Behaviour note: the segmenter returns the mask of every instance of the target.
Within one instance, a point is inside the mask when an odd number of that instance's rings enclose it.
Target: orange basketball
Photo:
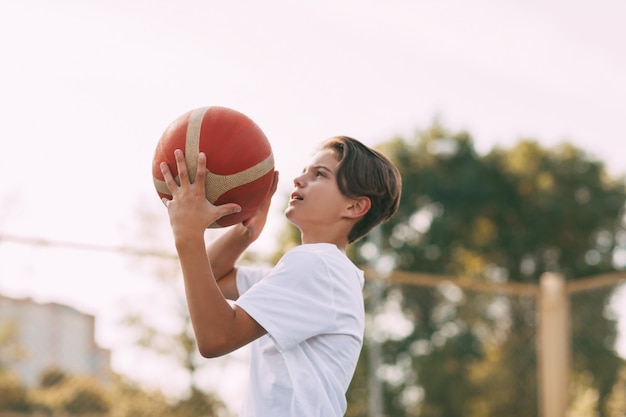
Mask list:
[[[225,227],[242,222],[255,213],[269,193],[273,181],[274,171],[274,160],[270,143],[258,125],[247,116],[237,111],[222,107],[206,107],[193,110],[182,115],[169,125],[158,142],[152,164],[153,181],[158,195],[162,198],[172,198],[159,167],[161,162],[167,162],[178,183],[179,179],[174,154],[174,149],[180,149],[184,152],[190,178],[194,178],[197,171],[197,159],[200,152],[205,152],[207,159],[206,195],[212,204],[238,203],[243,211],[221,218],[209,227]]]

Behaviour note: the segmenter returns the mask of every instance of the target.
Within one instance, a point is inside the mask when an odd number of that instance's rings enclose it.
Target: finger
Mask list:
[[[216,206],[219,211],[218,210],[219,218],[232,214],[237,213],[241,211],[241,207],[238,204],[234,203],[228,203],[218,206]]]
[[[198,184],[204,184],[205,180],[206,172],[206,155],[202,152],[200,152],[198,156],[197,168],[196,175],[194,182]]]
[[[263,209],[269,207],[271,200],[277,189],[278,184],[279,180],[279,175],[278,171],[275,171],[274,174],[272,183],[269,191],[262,205],[261,204],[261,209]]]
[[[171,200],[167,198],[162,198],[162,201],[165,206],[168,207]]]
[[[168,165],[165,161],[160,163],[160,168],[164,178],[167,187],[172,194],[174,191],[178,186]]]
[[[176,149],[174,152],[179,178],[181,185],[190,183],[189,179],[187,167],[184,155],[181,149]]]

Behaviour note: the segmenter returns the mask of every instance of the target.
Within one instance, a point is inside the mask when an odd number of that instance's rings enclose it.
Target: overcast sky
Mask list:
[[[451,129],[466,129],[473,135],[478,151],[485,152],[495,145],[510,146],[521,137],[532,137],[549,147],[567,139],[608,163],[613,174],[624,174],[626,102],[626,3],[618,0],[479,1],[364,0],[266,1],[68,1],[23,0],[0,4],[0,119],[2,126],[0,157],[0,233],[98,245],[146,246],[136,239],[139,209],[155,214],[153,228],[167,232],[167,218],[153,188],[150,171],[153,149],[166,126],[182,113],[201,106],[216,105],[232,107],[255,119],[272,143],[281,181],[263,245],[271,244],[282,223],[283,196],[317,144],[331,136],[345,133],[372,146],[429,125],[437,116]],[[147,295],[151,282],[119,256],[81,251],[30,247],[0,240],[0,293],[67,303],[99,317],[98,341],[109,348],[119,346],[114,323],[122,304]],[[129,371],[129,365],[116,353],[114,360],[119,369]],[[172,249],[166,238],[159,246]]]

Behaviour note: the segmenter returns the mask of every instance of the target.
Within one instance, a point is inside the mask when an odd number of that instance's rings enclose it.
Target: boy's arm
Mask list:
[[[233,226],[222,235],[208,245],[206,252],[216,280],[223,294],[227,299],[236,300],[239,295],[236,283],[236,272],[237,274],[236,262],[248,247],[251,244],[258,238],[265,225],[272,197],[277,188],[278,180],[278,172],[275,172],[273,182],[268,195],[261,206],[253,216],[242,223]]]
[[[206,255],[204,248],[205,243],[202,236],[195,239],[188,238],[181,241],[177,241],[176,245],[184,279],[186,297],[199,351],[204,357],[214,357],[224,355],[245,345],[266,333],[265,329],[260,325],[242,309],[235,305],[231,306],[226,300],[214,277],[209,260]]]
[[[206,251],[206,255],[210,263],[215,278],[222,293],[227,299],[234,300],[238,298],[239,294],[236,283],[236,272],[237,274],[236,262],[246,249],[253,241],[247,228],[241,224],[232,227],[225,233],[207,245]]]
[[[208,357],[219,356],[232,351],[263,335],[267,332],[243,310],[236,306],[231,306],[224,297],[218,285],[205,247],[204,234],[206,227],[218,219],[240,209],[236,204],[226,204],[216,207],[205,198],[206,157],[202,152],[199,156],[196,176],[193,180],[189,178],[183,154],[179,149],[175,153],[180,182],[180,187],[176,182],[167,164],[160,164],[167,185],[172,194],[172,200],[164,200],[168,213],[176,247],[183,274],[188,306],[199,350],[202,355]],[[254,233],[254,221],[252,227]]]

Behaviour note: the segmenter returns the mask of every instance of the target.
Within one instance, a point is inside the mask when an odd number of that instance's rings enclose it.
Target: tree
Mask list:
[[[18,411],[26,411],[31,410],[38,411],[46,415],[82,416],[139,417],[145,417],[173,415],[190,417],[223,416],[228,415],[223,405],[213,397],[194,388],[190,397],[176,400],[167,399],[162,392],[145,390],[128,380],[118,375],[113,375],[110,383],[104,384],[93,379],[82,376],[67,374],[61,371],[52,369],[42,375],[39,386],[27,392],[27,408],[13,410]]]
[[[106,387],[95,379],[87,376],[71,375],[57,369],[49,369],[41,374],[39,386],[29,391],[29,399],[32,409],[46,414],[63,413],[73,416],[88,415],[103,415],[110,410],[111,404],[108,399]]]
[[[4,411],[19,412],[26,412],[30,410],[30,408],[27,397],[27,389],[15,374],[0,369],[0,394],[0,413]]]
[[[13,322],[0,321],[0,394],[0,411],[7,411],[24,412],[29,410],[27,395],[27,389],[17,375],[9,371],[7,364],[17,359],[22,358],[24,354],[23,350],[16,341],[17,327]]]
[[[458,276],[467,280],[536,283],[544,271],[558,272],[570,280],[614,270],[613,258],[617,234],[623,233],[625,192],[623,179],[610,179],[602,163],[568,143],[547,149],[534,140],[521,140],[511,149],[495,148],[483,157],[475,151],[471,136],[466,132],[450,133],[436,121],[430,128],[417,132],[412,141],[397,138],[381,146],[381,150],[395,161],[403,176],[403,198],[397,215],[382,227],[382,251],[393,255],[398,270]],[[392,367],[404,377],[383,378],[386,413],[395,416],[528,416],[537,414],[536,358],[534,349],[535,301],[532,297],[470,293],[443,286],[436,288],[402,286],[399,300],[404,318],[413,323],[412,332],[402,339],[388,339],[383,342],[384,367]],[[601,314],[611,296],[611,291],[597,291],[586,296],[586,302],[572,310],[573,372],[593,375],[592,383],[598,394],[597,412],[601,417],[622,361],[614,351],[615,319]],[[358,243],[352,253],[359,264],[369,261],[358,250],[366,241]],[[356,382],[349,393],[350,398],[362,398],[363,388]],[[391,287],[387,294],[397,293],[398,287]],[[366,415],[359,410],[349,416]]]

